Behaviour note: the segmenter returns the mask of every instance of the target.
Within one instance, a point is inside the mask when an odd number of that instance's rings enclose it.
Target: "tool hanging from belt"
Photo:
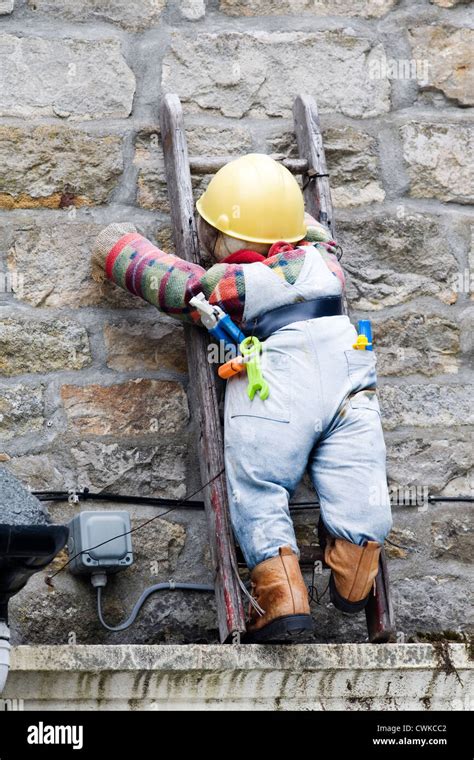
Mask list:
[[[357,340],[355,344],[353,344],[353,348],[357,350],[364,350],[373,351],[371,320],[358,320],[358,335]]]
[[[235,346],[239,344],[247,337],[237,326],[227,314],[218,305],[211,305],[202,292],[192,298],[189,303],[199,311],[202,324],[206,327],[211,335],[219,341],[224,341],[226,349],[230,348],[235,350]]]
[[[248,382],[247,394],[252,401],[257,392],[261,399],[264,400],[269,396],[269,386],[267,382],[263,377],[260,360],[260,356],[262,352],[262,345],[257,337],[249,336],[240,344],[240,348],[247,371]]]
[[[269,387],[262,374],[260,359],[262,348],[261,344],[257,337],[245,335],[232,320],[220,307],[211,305],[206,299],[205,294],[201,293],[190,299],[190,304],[198,310],[203,324],[214,338],[224,342],[226,350],[231,349],[235,350],[236,344],[241,354],[228,361],[219,368],[219,375],[224,378],[230,377],[246,368],[248,377],[248,396],[252,400],[257,392],[262,400],[266,399],[269,394]]]

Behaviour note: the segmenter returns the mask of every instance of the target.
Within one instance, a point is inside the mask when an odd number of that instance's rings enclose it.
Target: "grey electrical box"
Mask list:
[[[75,574],[86,574],[101,570],[109,572],[116,572],[129,566],[133,563],[132,545],[130,532],[131,528],[129,512],[124,511],[83,511],[76,515],[69,523],[70,533],[68,543],[68,550],[71,560],[69,566],[70,571]]]

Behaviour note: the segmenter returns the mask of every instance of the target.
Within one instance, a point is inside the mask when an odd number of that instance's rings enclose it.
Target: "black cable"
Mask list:
[[[73,491],[69,492],[63,491],[45,491],[31,492],[41,501],[62,501],[67,500],[72,496],[77,497],[77,500],[82,502],[91,501],[111,501],[119,503],[127,503],[148,506],[167,507],[179,504],[181,508],[204,509],[204,501],[192,501],[185,499],[181,500],[177,499],[153,497],[133,496],[105,492],[97,493],[91,492],[86,487],[81,491],[77,492]]]
[[[112,501],[118,503],[127,503],[148,506],[167,507],[169,506],[187,509],[204,510],[205,506],[203,501],[192,501],[188,499],[183,500],[166,498],[152,497],[131,496],[105,492],[97,493],[90,492],[86,487],[81,491],[77,492],[55,491],[40,491],[32,492],[33,495],[41,501],[65,501],[73,494],[80,502],[84,502],[88,500],[95,501]],[[319,507],[319,502],[315,501],[304,501],[290,504],[290,510],[296,509],[301,510]]]
[[[215,590],[213,585],[193,583],[183,583],[170,581],[156,584],[145,589],[135,604],[129,617],[122,623],[116,626],[111,626],[106,623],[103,617],[102,606],[102,586],[97,586],[97,611],[100,622],[105,629],[114,632],[119,632],[128,629],[135,621],[140,611],[148,597],[154,593],[161,590],[172,590],[176,589],[183,590],[189,590],[203,592],[210,592],[214,593]]]
[[[408,546],[396,543],[388,538],[387,536],[384,541],[395,547],[404,550],[409,551],[407,552],[415,551],[414,547],[408,547]]]
[[[33,491],[32,494],[41,501],[65,501],[73,494],[80,501],[113,501],[119,503],[127,503],[148,506],[166,507],[171,506],[186,509],[204,510],[205,506],[203,501],[193,501],[189,499],[180,500],[168,498],[133,496],[104,492],[98,493],[90,492],[87,487],[78,492],[58,491]],[[458,502],[469,503],[474,502],[474,497],[466,496],[443,496],[429,495],[427,498],[428,502]],[[293,510],[317,508],[321,507],[319,501],[290,502],[289,509]]]
[[[329,582],[323,592],[320,594],[316,586],[312,582],[308,588],[309,598],[309,604],[315,604],[321,606],[323,597],[325,596],[329,588]]]
[[[428,502],[474,502],[474,497],[464,496],[446,497],[440,496],[436,496],[428,495]]]

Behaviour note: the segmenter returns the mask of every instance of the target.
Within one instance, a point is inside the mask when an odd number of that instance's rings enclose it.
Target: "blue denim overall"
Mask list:
[[[358,334],[346,315],[297,322],[280,329],[265,340],[261,366],[271,394],[263,402],[257,394],[251,401],[247,394],[247,378],[245,373],[234,376],[227,383],[225,407],[225,460],[232,527],[249,569],[278,553],[279,546],[289,545],[298,554],[298,549],[288,503],[307,467],[320,501],[323,521],[331,534],[359,545],[368,540],[383,542],[391,527],[390,503],[386,480],[385,448],[378,401],[374,389],[376,385],[376,353],[352,349]],[[290,285],[260,262],[245,266],[246,305],[244,317],[247,321],[273,308],[300,300],[341,293],[341,283],[329,269],[316,248],[309,248],[302,270],[295,284]]]

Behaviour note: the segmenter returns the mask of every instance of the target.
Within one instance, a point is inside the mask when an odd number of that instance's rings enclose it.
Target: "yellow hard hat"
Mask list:
[[[199,213],[209,224],[229,236],[251,242],[269,244],[282,240],[289,242],[295,242],[304,238],[306,231],[303,196],[297,182],[288,169],[267,155],[254,153],[238,158],[228,163],[215,174],[204,193],[197,202],[196,206]]]

